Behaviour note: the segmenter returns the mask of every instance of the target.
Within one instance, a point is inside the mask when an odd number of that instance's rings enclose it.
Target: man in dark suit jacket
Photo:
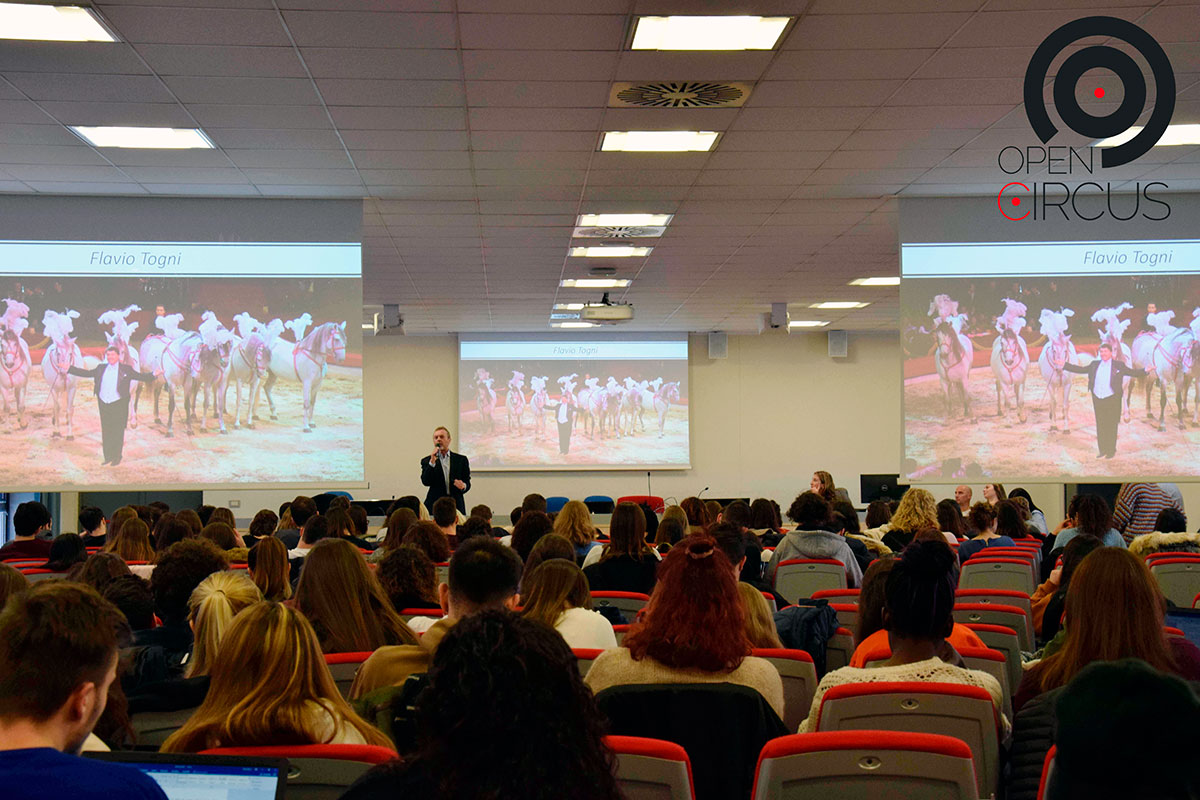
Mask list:
[[[104,459],[103,464],[115,466],[121,462],[125,431],[128,418],[131,380],[149,382],[154,380],[155,374],[137,372],[127,364],[119,363],[119,351],[112,345],[105,350],[105,362],[90,370],[72,366],[68,370],[71,375],[94,378],[94,390],[98,401]]]
[[[470,470],[468,458],[461,454],[450,452],[451,433],[444,427],[438,427],[434,432],[433,440],[436,447],[430,456],[421,460],[421,483],[429,488],[424,502],[427,509],[432,510],[433,503],[441,497],[449,496],[453,498],[459,511],[465,514],[465,504],[464,495],[470,488]]]
[[[1089,392],[1092,398],[1095,416],[1098,451],[1098,458],[1113,458],[1115,454],[1119,420],[1121,411],[1122,379],[1140,376],[1118,361],[1113,360],[1113,352],[1109,343],[1101,343],[1098,352],[1099,357],[1085,367],[1068,363],[1063,366],[1065,371],[1087,375]]]

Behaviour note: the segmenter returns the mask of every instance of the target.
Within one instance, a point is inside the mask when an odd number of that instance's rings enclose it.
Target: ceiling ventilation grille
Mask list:
[[[573,238],[589,238],[622,239],[660,237],[665,231],[665,226],[577,226],[573,234]]]
[[[689,81],[667,81],[644,83],[615,83],[612,90],[609,105],[619,107],[717,108],[742,106],[750,94],[752,84],[748,83]]]

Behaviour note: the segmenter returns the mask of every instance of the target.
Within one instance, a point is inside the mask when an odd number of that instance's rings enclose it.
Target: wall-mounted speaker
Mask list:
[[[728,347],[727,334],[723,332],[711,332],[708,336],[708,357],[711,359],[723,359],[727,358],[728,352]]]
[[[830,358],[844,358],[848,357],[848,335],[846,331],[842,330],[833,330],[828,332],[828,354]]]

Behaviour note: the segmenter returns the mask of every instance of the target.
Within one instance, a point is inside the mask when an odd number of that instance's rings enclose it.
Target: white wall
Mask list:
[[[899,469],[900,429],[899,344],[895,334],[851,334],[849,358],[829,359],[825,335],[770,333],[758,336],[729,336],[728,359],[709,360],[704,336],[691,338],[690,408],[692,415],[692,469],[652,473],[653,493],[679,499],[709,487],[706,497],[763,496],[775,498],[785,509],[795,494],[807,487],[813,470],[828,469],[857,503],[859,473],[893,473]],[[388,498],[404,494],[425,494],[419,482],[419,460],[431,450],[431,429],[445,423],[456,433],[457,342],[450,337],[378,337],[365,340],[365,459],[369,489],[352,491],[359,498]],[[640,494],[646,491],[646,472],[475,473],[467,504],[486,503],[503,516],[529,491],[570,496]],[[206,502],[222,506],[238,500],[237,517],[250,517],[259,507],[274,507],[297,494],[297,490],[205,492]],[[1061,515],[1061,485],[1028,486],[1049,519]],[[953,486],[930,486],[937,498],[952,496]]]

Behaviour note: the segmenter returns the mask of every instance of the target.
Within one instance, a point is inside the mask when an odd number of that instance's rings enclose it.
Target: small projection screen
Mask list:
[[[354,203],[146,200],[127,198],[9,198],[0,207],[9,213],[0,226],[0,447],[0,483],[23,488],[216,488],[225,486],[360,485],[363,480],[361,206]],[[12,236],[17,228],[35,235]]]
[[[459,383],[459,433],[456,448],[469,456],[473,468],[489,470],[680,469],[690,467],[688,343],[683,337],[660,338],[631,335],[625,338],[463,337],[460,342]]]

